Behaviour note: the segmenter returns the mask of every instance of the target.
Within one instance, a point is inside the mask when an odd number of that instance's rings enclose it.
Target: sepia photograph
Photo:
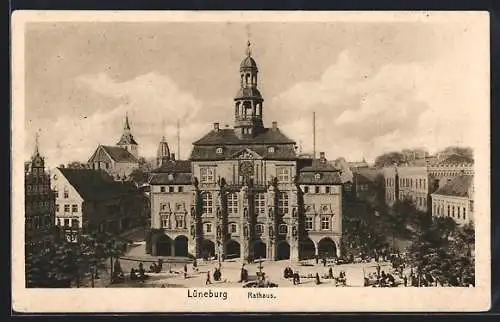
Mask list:
[[[13,18],[12,216],[13,306],[19,312],[237,311],[455,311],[488,310],[490,303],[490,126],[489,15],[483,12],[68,12],[16,12]]]

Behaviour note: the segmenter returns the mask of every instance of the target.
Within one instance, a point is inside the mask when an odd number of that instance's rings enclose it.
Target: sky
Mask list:
[[[233,127],[233,99],[239,88],[239,65],[245,54],[247,39],[252,42],[252,54],[259,67],[259,88],[264,98],[263,111],[265,126],[276,120],[280,130],[302,147],[303,153],[312,151],[312,112],[316,113],[316,152],[325,151],[328,159],[343,157],[350,161],[365,159],[371,162],[382,153],[409,148],[424,148],[432,153],[449,145],[474,146],[479,128],[490,125],[476,115],[489,109],[485,95],[489,96],[488,57],[484,29],[457,19],[452,21],[428,22],[251,22],[31,22],[26,25],[25,42],[25,96],[26,160],[32,154],[36,131],[40,136],[40,149],[50,168],[74,161],[86,162],[99,144],[115,145],[122,133],[125,115],[129,115],[133,135],[139,144],[139,155],[154,158],[160,138],[165,135],[173,152],[177,152],[176,123],[180,122],[180,158],[189,158],[193,142],[211,130],[214,122]]]

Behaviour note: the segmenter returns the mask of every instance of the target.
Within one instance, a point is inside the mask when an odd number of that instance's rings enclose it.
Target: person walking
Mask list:
[[[316,281],[316,285],[317,285],[321,284],[319,273],[316,273],[316,277],[315,275]]]
[[[333,274],[333,270],[331,266],[328,271],[328,275],[329,279],[333,279],[334,278]]]
[[[184,267],[184,276],[185,280],[187,277],[187,273],[188,269],[187,268],[187,264],[185,264]]]
[[[206,285],[211,284],[212,284],[211,282],[210,275],[210,271],[208,271],[207,274],[206,283],[205,283]]]

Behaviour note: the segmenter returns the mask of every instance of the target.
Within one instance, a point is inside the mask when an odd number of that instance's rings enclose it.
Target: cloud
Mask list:
[[[155,156],[158,142],[164,134],[170,141],[171,150],[176,151],[176,123],[180,119],[181,129],[181,138],[182,156],[186,158],[189,152],[186,148],[190,146],[193,139],[205,128],[196,122],[196,116],[203,106],[202,102],[198,100],[190,93],[179,88],[172,79],[165,75],[154,73],[145,74],[124,82],[117,82],[106,74],[102,74],[80,76],[74,80],[78,86],[79,90],[99,94],[106,98],[113,98],[117,100],[116,107],[109,109],[101,109],[87,116],[75,119],[71,116],[61,116],[54,124],[39,124],[42,129],[40,145],[51,167],[74,160],[87,161],[98,144],[109,145],[115,145],[122,133],[125,115],[128,112],[133,134],[139,144],[140,155],[148,157]],[[33,150],[33,140],[27,140],[25,150],[30,155]]]
[[[333,158],[342,156],[348,159],[359,159],[363,157],[372,160],[378,155],[388,151],[422,146],[428,148],[431,152],[451,144],[463,145],[473,143],[470,139],[476,128],[472,122],[473,117],[470,107],[474,100],[470,93],[470,81],[464,75],[475,76],[470,68],[462,63],[466,58],[460,54],[448,54],[431,61],[392,63],[366,70],[352,58],[350,52],[346,50],[340,54],[337,62],[327,68],[318,80],[298,83],[276,96],[272,102],[275,114],[281,116],[281,127],[291,130],[290,134],[298,141],[303,141],[305,150],[312,150],[312,119],[309,115],[316,111],[317,128],[316,151],[323,150]]]

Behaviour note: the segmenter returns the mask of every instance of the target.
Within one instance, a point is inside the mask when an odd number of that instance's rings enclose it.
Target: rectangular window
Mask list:
[[[277,174],[278,182],[289,182],[290,180],[290,169],[288,168],[282,167],[278,167],[277,170]]]
[[[227,206],[228,214],[237,214],[238,212],[238,197],[237,193],[230,193],[227,197]]]
[[[70,223],[69,219],[64,219],[64,225],[65,227],[69,227]]]
[[[178,186],[178,192],[181,193],[183,192],[183,186]]]
[[[279,214],[283,215],[288,214],[289,210],[288,208],[289,204],[288,199],[288,194],[285,192],[281,192],[279,193],[278,208]]]
[[[64,211],[65,213],[69,213],[70,211],[70,205],[69,204],[65,204],[64,207]]]
[[[203,214],[212,214],[213,210],[213,203],[212,194],[208,192],[204,194],[203,195]]]
[[[452,206],[452,217],[455,217],[455,206]]]
[[[59,196],[58,191],[56,188],[54,191],[55,198],[58,198]]]
[[[265,194],[263,193],[257,193],[255,196],[255,212],[258,214],[265,214]]]
[[[78,205],[77,204],[73,204],[72,207],[71,213],[72,212],[73,213],[78,212]]]
[[[162,228],[168,228],[166,229],[170,228],[169,221],[169,217],[167,216],[162,216]]]
[[[212,224],[210,223],[206,223],[205,226],[205,232],[210,233],[212,232]]]
[[[214,182],[215,180],[215,172],[213,168],[206,167],[202,167],[200,170],[200,175],[202,184],[203,183]]]
[[[59,204],[56,204],[55,207],[55,211],[57,212],[61,211],[60,210]]]
[[[231,224],[230,227],[230,233],[236,233],[237,231],[237,225],[235,224]]]
[[[168,187],[169,193],[173,193],[174,191],[174,187],[172,186],[170,186]]]
[[[160,187],[160,192],[165,192],[166,190],[167,189],[163,186]]]
[[[447,215],[449,218],[450,214],[450,205],[448,205],[447,208]]]
[[[258,235],[262,235],[264,232],[264,226],[261,224],[257,224],[255,228],[256,234]]]
[[[183,217],[181,216],[176,216],[176,228],[183,228],[184,224],[183,223]]]
[[[315,186],[315,192],[316,194],[320,193],[320,187],[319,186]]]
[[[463,219],[465,220],[466,218],[466,209],[464,206],[462,210]]]
[[[329,216],[322,216],[321,219],[321,229],[324,230],[329,230],[330,228],[330,220]]]
[[[305,229],[308,230],[312,230],[313,228],[313,217],[306,217],[305,222]]]
[[[168,206],[164,203],[161,203],[160,206],[160,210],[162,211],[166,211],[167,207]]]
[[[330,192],[330,188],[331,187],[327,186],[325,188],[325,193],[329,194]]]
[[[304,186],[304,193],[309,193],[309,187],[308,186]]]
[[[461,216],[460,211],[460,207],[457,207],[457,217],[459,220]]]
[[[182,210],[182,204],[181,203],[177,203],[175,207],[176,207],[176,211],[178,212]]]

